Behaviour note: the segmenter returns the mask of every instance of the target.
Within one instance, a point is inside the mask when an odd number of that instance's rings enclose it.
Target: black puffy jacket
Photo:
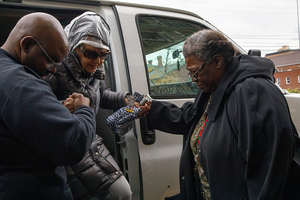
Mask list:
[[[68,96],[74,92],[80,93],[82,94],[90,99],[90,105],[95,111],[96,115],[99,109],[99,108],[110,109],[116,109],[121,107],[126,106],[124,100],[127,93],[125,92],[116,92],[105,90],[105,84],[104,77],[105,79],[104,65],[99,67],[94,74],[87,73],[81,66],[79,62],[79,59],[75,51],[70,51],[67,56],[57,68],[55,75],[50,75],[45,79],[51,86],[55,94],[59,100],[65,100]]]
[[[101,67],[92,75],[84,71],[79,62],[77,54],[72,50],[58,67],[57,65],[57,72],[53,75],[48,76],[45,80],[49,83],[58,99],[64,101],[67,97],[74,92],[80,93],[89,98],[90,100],[90,105],[94,110],[96,115],[99,109],[99,107],[108,109],[119,108],[125,106],[125,97],[127,93],[121,92],[114,92],[105,90],[104,79],[105,76],[104,71]],[[109,186],[122,175],[118,165],[114,160],[105,146],[102,142],[102,138],[98,135],[90,147],[89,151],[79,163],[73,166],[67,166],[66,168],[68,179],[74,198],[75,199],[83,199],[90,198],[96,194]]]

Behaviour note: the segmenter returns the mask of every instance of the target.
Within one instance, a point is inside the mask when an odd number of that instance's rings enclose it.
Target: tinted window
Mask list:
[[[188,71],[186,70],[184,57],[182,53],[182,49],[185,39],[193,33],[206,28],[206,27],[191,21],[186,21],[181,19],[161,17],[162,16],[138,16],[138,25],[142,42],[142,46],[144,54],[145,64],[147,69],[150,92],[151,96],[157,98],[166,97],[175,98],[179,96],[182,97],[192,97],[198,92],[198,88],[187,75]]]
[[[14,6],[6,4],[1,4],[0,11],[0,46],[2,46],[9,34],[12,29],[20,18],[27,14],[35,12],[43,12],[48,13],[54,16],[59,20],[62,25],[62,26],[66,26],[72,19],[81,14],[85,11],[83,10],[67,9],[55,8],[55,9],[31,6],[27,6],[21,5]]]

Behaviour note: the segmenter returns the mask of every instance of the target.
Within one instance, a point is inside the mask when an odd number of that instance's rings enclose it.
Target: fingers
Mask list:
[[[64,101],[64,105],[69,105],[74,103],[74,99],[72,98],[68,98]]]
[[[138,114],[139,117],[143,116],[149,113],[151,108],[151,103],[153,102],[150,101],[146,103],[144,104],[146,105],[142,106],[138,104],[139,108],[141,108],[141,110]]]
[[[74,106],[68,106],[66,107],[72,115],[73,113],[74,115],[75,107]]]
[[[72,96],[75,100],[74,99],[74,103],[75,111],[79,106],[84,105],[89,106],[90,104],[90,103],[89,99],[85,97],[81,94],[75,93],[73,93]]]
[[[63,105],[69,110],[69,112],[73,114],[75,110],[74,103],[74,99],[72,98],[68,98],[64,101]]]
[[[140,104],[138,102],[134,102],[135,106],[135,107],[140,108]]]
[[[75,99],[84,97],[82,94],[74,92],[74,94],[73,92],[70,96],[69,94],[69,97]]]
[[[73,94],[69,96],[70,97],[65,100],[68,101],[63,104],[69,105],[73,104],[74,108],[75,111],[79,106],[84,105],[89,106],[90,104],[90,103],[89,99],[85,97],[81,94],[77,93],[73,93]],[[73,99],[73,103],[71,100],[68,99]]]

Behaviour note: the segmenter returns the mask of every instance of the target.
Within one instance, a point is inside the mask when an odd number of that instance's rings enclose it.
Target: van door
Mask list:
[[[171,12],[156,9],[152,9],[124,6],[116,6],[116,10],[122,33],[126,55],[128,76],[124,77],[120,75],[120,79],[129,79],[132,92],[138,92],[142,94],[149,94],[156,100],[168,101],[179,106],[188,101],[192,101],[198,90],[196,86],[187,75],[184,57],[182,54],[182,47],[186,38],[198,30],[210,28],[211,29],[216,29],[208,23],[194,16],[176,12]],[[136,120],[135,129],[126,134],[124,139],[126,143],[128,164],[130,171],[130,165],[134,160],[129,155],[137,150],[140,161],[141,179],[142,184],[141,193],[141,199],[150,200],[158,200],[179,193],[179,160],[182,148],[182,136],[174,135],[155,130],[148,130],[144,120],[142,117],[140,120]],[[129,180],[133,189],[134,184],[131,180],[131,174],[129,171]],[[138,146],[135,146],[133,141],[137,142]]]

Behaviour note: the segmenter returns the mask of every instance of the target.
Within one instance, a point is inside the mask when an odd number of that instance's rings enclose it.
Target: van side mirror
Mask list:
[[[248,55],[253,56],[260,56],[261,58],[261,51],[258,49],[251,49],[248,51]]]

